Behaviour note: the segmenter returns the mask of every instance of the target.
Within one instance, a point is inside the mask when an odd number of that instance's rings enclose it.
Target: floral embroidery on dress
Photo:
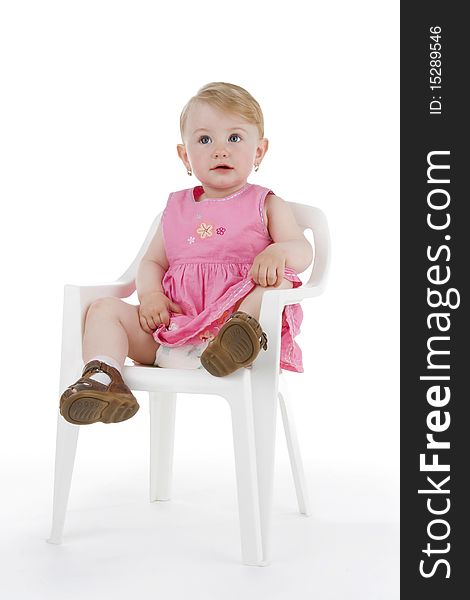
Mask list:
[[[191,237],[187,238],[187,241],[190,245],[194,243],[195,241],[195,237],[193,236],[189,236]]]
[[[226,233],[226,228],[222,227],[218,227],[216,231],[217,234],[220,235],[224,235],[225,231]]]
[[[213,233],[213,226],[210,224],[201,223],[197,231],[201,239],[208,238],[206,237],[211,237]]]

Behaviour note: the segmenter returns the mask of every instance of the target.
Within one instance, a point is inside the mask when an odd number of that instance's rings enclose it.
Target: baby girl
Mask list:
[[[87,312],[83,340],[83,358],[85,365],[80,379],[66,389],[60,398],[60,410],[65,419],[76,424],[120,422],[133,416],[140,406],[121,376],[126,356],[141,364],[164,366],[171,351],[180,348],[213,376],[226,376],[240,368],[250,366],[268,341],[258,321],[263,294],[271,289],[284,289],[302,285],[298,275],[312,262],[312,249],[295,220],[289,205],[268,188],[246,182],[253,169],[257,171],[269,147],[265,137],[262,111],[257,101],[245,89],[233,84],[217,82],[203,86],[184,108],[180,120],[182,143],[177,145],[177,152],[189,176],[195,175],[200,185],[171,193],[158,228],[139,265],[136,282],[139,305],[133,305],[114,297],[102,298],[92,303]],[[300,304],[285,306],[282,317],[281,368],[299,372],[303,370],[300,349],[293,337],[299,332],[302,315]]]

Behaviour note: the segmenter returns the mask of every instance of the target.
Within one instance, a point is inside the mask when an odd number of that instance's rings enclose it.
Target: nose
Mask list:
[[[219,145],[214,150],[213,154],[214,158],[219,159],[223,157],[225,158],[228,156],[228,152],[225,146]]]

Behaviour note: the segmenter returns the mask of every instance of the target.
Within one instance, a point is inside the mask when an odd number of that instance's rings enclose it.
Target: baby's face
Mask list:
[[[207,190],[226,190],[230,192],[244,185],[253,168],[254,162],[260,162],[267,149],[267,139],[260,139],[258,128],[241,117],[230,113],[224,113],[203,102],[199,102],[191,107],[186,123],[184,134],[184,146],[178,146],[178,152],[185,165],[190,167],[197,178]],[[228,168],[216,167],[221,164],[225,164]]]

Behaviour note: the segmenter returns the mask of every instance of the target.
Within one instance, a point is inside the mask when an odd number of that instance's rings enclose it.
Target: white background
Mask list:
[[[165,3],[133,1],[29,2],[3,2],[0,9],[0,161],[2,288],[2,381],[0,431],[1,506],[0,589],[4,598],[143,598],[152,595],[169,598],[253,598],[385,599],[398,598],[399,399],[398,395],[399,209],[398,182],[398,2],[214,1]],[[234,466],[229,413],[224,399],[183,395],[178,405],[173,502],[147,503],[148,423],[146,395],[138,395],[142,408],[133,420],[114,426],[95,425],[81,430],[63,546],[45,544],[50,521],[59,372],[63,284],[100,283],[116,279],[125,270],[171,191],[196,185],[176,155],[180,111],[187,100],[209,81],[230,81],[247,88],[262,105],[270,148],[260,168],[248,181],[269,187],[284,199],[316,205],[326,212],[331,229],[333,256],[328,290],[322,297],[305,302],[303,330],[298,339],[304,354],[305,374],[288,374],[314,514],[308,519],[298,515],[281,423],[278,427],[274,498],[272,566],[261,569],[240,564]]]

